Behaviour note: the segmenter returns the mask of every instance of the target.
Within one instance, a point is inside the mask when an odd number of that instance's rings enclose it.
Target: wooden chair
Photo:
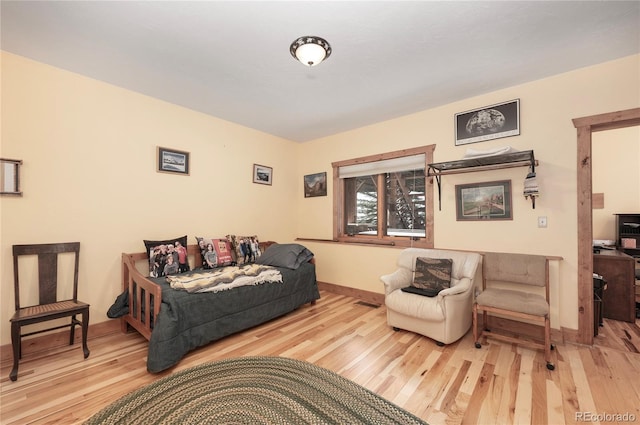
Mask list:
[[[89,320],[89,309],[90,305],[77,299],[78,283],[79,255],[80,242],[70,243],[37,244],[25,245],[13,245],[13,254],[15,305],[16,312],[10,320],[11,324],[11,334],[13,353],[13,367],[10,373],[10,380],[17,381],[18,364],[22,354],[21,347],[21,341],[23,337],[66,327],[70,327],[70,346],[74,341],[75,325],[82,325],[82,339],[84,358],[88,357],[90,352],[87,346],[87,332]],[[22,307],[20,303],[20,286],[18,261],[19,256],[38,256],[38,304],[26,307]],[[73,299],[58,300],[58,256],[62,253],[74,253]],[[21,327],[33,324],[58,319],[71,316],[70,324],[56,326],[28,333],[22,334]],[[77,314],[82,314],[82,322],[76,319]]]
[[[473,331],[476,349],[481,347],[480,339],[484,336],[533,348],[544,350],[548,370],[554,370],[555,366],[551,361],[551,350],[554,348],[550,341],[549,298],[549,261],[545,256],[535,255],[503,253],[486,253],[483,257],[483,291],[477,296],[473,306]],[[538,323],[544,327],[544,343],[488,331],[487,313],[493,313],[509,319]],[[483,320],[484,330],[478,334],[478,311],[483,312]],[[533,290],[535,286],[544,288],[544,297]]]

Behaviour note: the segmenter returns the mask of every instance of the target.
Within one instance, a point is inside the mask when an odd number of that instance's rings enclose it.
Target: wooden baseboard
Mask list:
[[[66,346],[69,342],[69,329],[59,331],[41,334],[37,336],[22,339],[22,350],[23,356]],[[362,290],[322,282],[318,282],[318,287],[323,290],[338,294],[352,297],[360,299],[369,303],[380,305],[384,304],[384,295]],[[88,340],[115,333],[121,332],[120,320],[110,319],[111,320],[89,325]],[[12,344],[0,345],[0,361],[3,363],[8,362],[12,362],[13,358]],[[82,332],[80,328],[76,326],[75,339],[74,344],[81,344]]]
[[[23,355],[26,355],[64,346],[68,344],[69,331],[65,330],[42,335],[22,340]],[[369,303],[379,305],[384,305],[384,294],[318,281],[319,289],[340,295],[356,298]],[[512,332],[534,338],[543,338],[543,330],[540,326],[498,317],[489,316],[489,327],[494,327],[498,329],[507,329]],[[121,332],[120,320],[110,320],[99,323],[89,325],[88,340],[115,333]],[[559,330],[552,328],[551,333],[552,341],[578,343],[578,331],[564,328]],[[13,357],[11,344],[0,345],[0,361],[3,363],[12,361]],[[75,344],[81,343],[82,334],[80,329],[76,327]]]
[[[579,336],[578,330],[576,329],[570,329],[562,327],[561,332],[563,339],[564,342],[569,342],[574,344],[578,344]],[[554,329],[552,329],[552,340],[554,337]]]
[[[489,316],[489,326],[499,329],[507,329],[514,333],[537,339],[544,339],[544,329],[538,325],[493,316]],[[324,282],[317,281],[319,289],[341,295],[357,298],[369,303],[380,305],[384,305],[384,294],[367,291]],[[564,342],[577,343],[578,339],[578,331],[562,327],[561,329],[551,328],[551,339],[557,343]]]
[[[332,293],[347,296],[353,297],[372,304],[384,305],[384,294],[377,293],[354,288],[347,287],[329,283],[323,282],[318,281],[317,283],[320,290],[325,290]]]
[[[493,316],[489,316],[489,326],[499,329],[508,330],[513,333],[517,333],[530,338],[544,339],[544,328],[535,324],[516,321],[510,319]],[[367,302],[380,305],[384,305],[384,294],[376,293],[359,289],[318,281],[318,287],[323,290],[337,294],[357,298]],[[578,331],[573,329],[563,328],[559,329],[551,328],[551,341],[577,343],[578,339]]]
[[[63,330],[49,333],[45,333],[35,337],[27,338],[22,338],[22,350],[23,356],[65,346],[69,344],[69,330]],[[89,325],[88,336],[87,335],[89,348],[91,349],[90,343],[91,339],[102,337],[111,334],[121,332],[120,324],[120,320],[113,319],[106,321]],[[0,345],[0,361],[3,363],[8,362],[12,362],[13,358],[12,344]],[[74,344],[82,344],[82,331],[80,327],[76,327],[74,338]]]

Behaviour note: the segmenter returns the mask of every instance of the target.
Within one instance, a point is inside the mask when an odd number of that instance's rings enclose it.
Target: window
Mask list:
[[[434,145],[421,147],[333,163],[334,181],[334,208],[336,212],[334,220],[334,239],[345,242],[424,247],[433,247],[433,193],[431,181],[426,176],[425,165],[432,162]]]

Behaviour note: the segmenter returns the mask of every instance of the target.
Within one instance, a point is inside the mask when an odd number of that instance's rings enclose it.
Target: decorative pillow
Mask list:
[[[235,264],[235,261],[232,254],[232,249],[231,242],[226,239],[196,237],[201,252],[203,268],[208,269],[227,266]]]
[[[413,281],[410,287],[406,288],[402,288],[403,291],[431,297],[435,296],[444,289],[449,288],[451,283],[452,263],[452,259],[442,259],[422,257],[417,257],[416,261]]]
[[[255,262],[257,258],[262,255],[259,245],[259,240],[257,235],[249,236],[245,236],[227,235],[226,238],[231,242],[236,263],[239,265],[247,263]]]
[[[160,241],[143,240],[149,259],[149,276],[154,277],[161,277],[169,274],[173,274],[190,270],[188,260],[186,248],[187,244],[187,235],[181,237]]]
[[[302,264],[312,259],[314,255],[312,252],[302,245],[294,243],[292,244],[272,244],[256,261],[257,264],[268,265],[293,269],[297,269]]]

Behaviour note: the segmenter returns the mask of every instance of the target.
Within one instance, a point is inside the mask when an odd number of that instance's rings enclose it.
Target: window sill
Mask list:
[[[411,247],[420,248],[434,248],[425,241],[420,240],[418,241],[413,241],[405,239],[401,240],[383,239],[362,238],[354,237],[340,237],[336,239],[326,239],[304,238],[298,237],[295,241],[306,242],[337,243],[337,244],[350,245],[359,245],[374,246],[396,248],[407,248]]]

